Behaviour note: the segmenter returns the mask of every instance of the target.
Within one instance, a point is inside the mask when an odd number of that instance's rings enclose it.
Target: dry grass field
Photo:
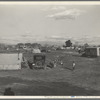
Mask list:
[[[68,96],[73,95],[79,96],[83,95],[84,96],[88,96],[92,95],[96,96],[100,95],[100,58],[90,58],[82,57],[77,53],[75,51],[57,50],[59,51],[55,51],[48,53],[44,54],[46,55],[46,64],[50,62],[50,61],[54,61],[57,57],[63,61],[64,65],[62,66],[58,63],[56,67],[51,69],[50,68],[37,70],[32,70],[28,68],[23,68],[22,70],[10,71],[0,71],[0,95],[4,95],[3,94],[5,88],[11,86],[16,95],[28,95],[32,96],[39,95],[64,95]],[[26,59],[32,61],[33,56],[31,53],[27,53],[23,55]],[[72,71],[72,63],[74,60],[76,64],[75,69],[76,70]]]

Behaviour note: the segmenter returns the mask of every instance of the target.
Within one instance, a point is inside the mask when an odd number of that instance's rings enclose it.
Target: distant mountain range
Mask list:
[[[98,36],[94,37],[86,36],[88,37],[76,37],[78,38],[72,37],[70,37],[66,38],[68,37],[63,37],[51,38],[47,38],[47,40],[43,41],[40,42],[44,44],[46,43],[49,44],[56,44],[60,45],[65,44],[65,41],[70,40],[71,40],[73,44],[77,43],[78,44],[83,44],[87,43],[91,45],[100,45],[100,37],[99,36],[97,37]]]
[[[31,42],[27,40],[28,42],[33,43],[39,43],[43,45],[47,44],[52,45],[64,45],[65,43],[65,41],[70,40],[71,40],[73,44],[83,44],[87,43],[91,45],[100,45],[100,36],[90,37],[92,36],[88,36],[86,37],[47,37],[43,39],[39,39],[35,40],[33,39]],[[13,39],[13,41],[9,39],[9,41],[4,41],[2,42],[1,40],[1,43],[5,43],[9,44],[7,43],[11,44],[15,44],[20,42],[21,44],[21,42],[24,43],[26,42],[24,41],[25,42],[20,41],[22,40],[18,41],[19,40],[15,41]]]

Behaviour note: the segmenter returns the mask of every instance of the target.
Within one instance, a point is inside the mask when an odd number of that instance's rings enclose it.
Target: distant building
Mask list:
[[[87,47],[85,50],[85,55],[88,56],[95,57],[100,56],[100,47]]]

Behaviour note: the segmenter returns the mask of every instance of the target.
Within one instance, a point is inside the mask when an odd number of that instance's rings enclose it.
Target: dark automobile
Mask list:
[[[44,54],[35,54],[33,57],[34,68],[44,68],[45,67],[45,63],[46,57]]]

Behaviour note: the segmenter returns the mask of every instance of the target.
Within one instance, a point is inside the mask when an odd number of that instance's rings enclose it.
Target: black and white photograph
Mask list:
[[[0,96],[50,96],[72,96],[70,97],[79,96],[100,96],[100,2],[89,1],[79,2],[58,1],[54,2],[50,1],[38,2],[34,1],[28,2],[1,2],[0,0]]]

